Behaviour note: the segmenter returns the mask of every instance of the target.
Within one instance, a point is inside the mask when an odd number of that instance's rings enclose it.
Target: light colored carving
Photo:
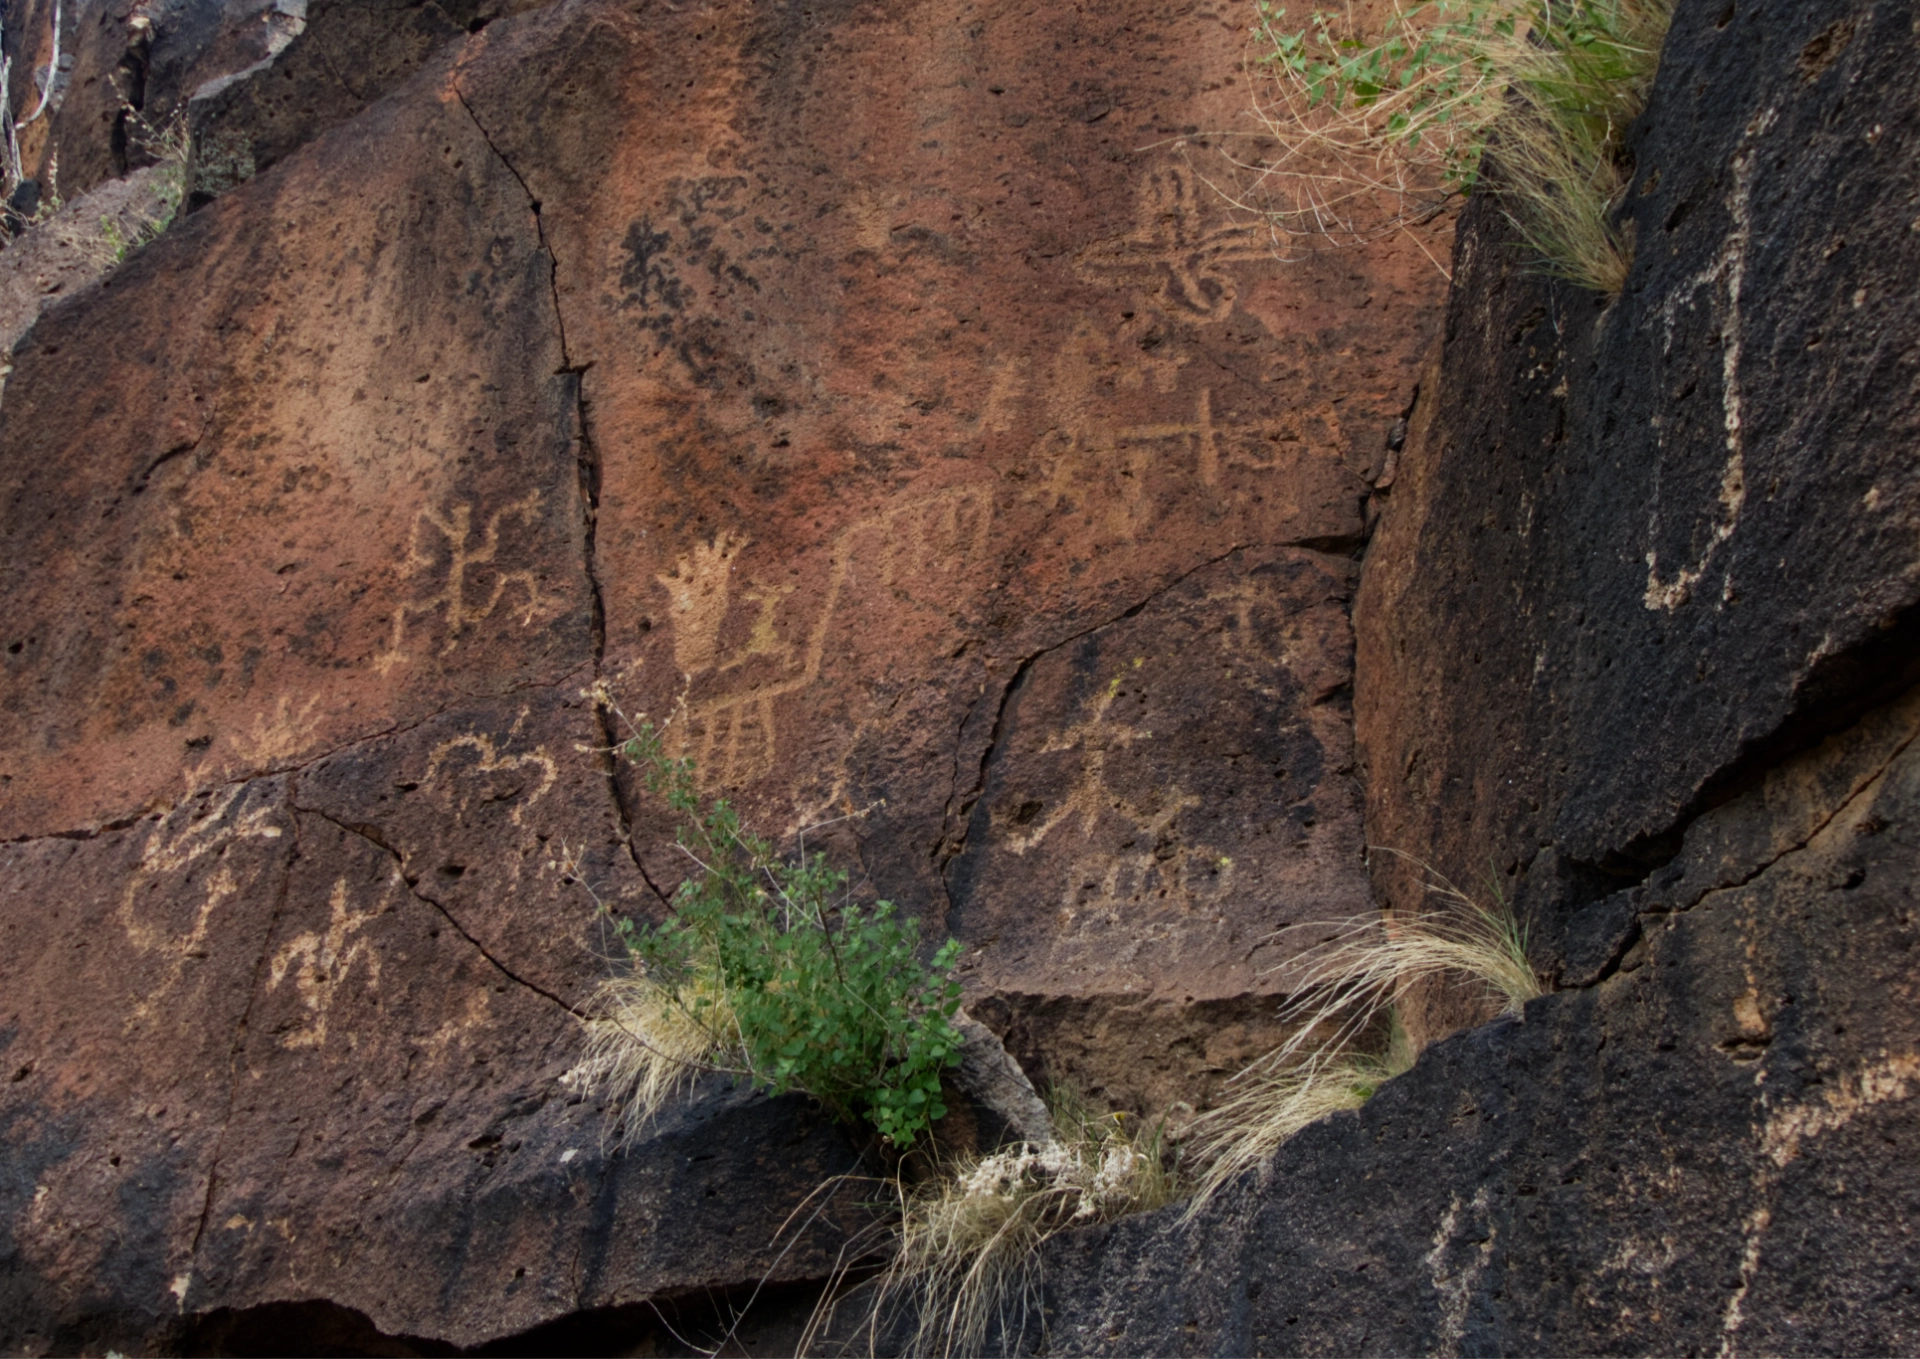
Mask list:
[[[545,605],[531,570],[494,570],[491,590],[479,598],[468,578],[475,567],[491,567],[499,553],[502,525],[513,519],[531,530],[542,495],[536,490],[489,515],[478,543],[473,542],[471,505],[458,502],[445,516],[425,508],[416,515],[402,572],[408,577],[437,572],[442,565],[435,543],[444,545],[444,577],[438,591],[400,604],[393,614],[389,649],[375,658],[375,667],[383,674],[413,658],[403,647],[411,620],[442,612],[445,638],[440,655],[454,651],[466,626],[492,616],[511,586],[525,592],[522,626],[529,625]]]
[[[677,755],[691,755],[702,787],[737,786],[772,772],[777,752],[776,701],[811,686],[819,677],[828,634],[849,582],[863,579],[900,590],[957,590],[962,574],[986,555],[993,505],[988,485],[952,487],[908,499],[843,528],[830,546],[827,580],[800,629],[780,629],[794,586],[756,586],[743,595],[756,609],[745,643],[730,654],[722,654],[721,637],[731,602],[728,584],[733,560],[746,540],[716,539],[696,565],[691,553],[672,574],[657,578],[674,603],[676,661],[689,681],[704,675],[727,676],[716,691],[683,700],[669,730]],[[692,643],[684,643],[679,628],[684,617],[701,633]],[[717,580],[712,589],[701,593],[694,581]],[[682,596],[694,602],[679,608]]]
[[[319,697],[310,697],[295,710],[291,696],[281,695],[272,713],[260,712],[254,714],[249,732],[231,734],[227,741],[245,770],[267,769],[291,761],[311,747],[317,732],[318,723],[313,716]]]
[[[1064,797],[1025,833],[1003,833],[997,843],[1021,857],[1076,822],[1080,840],[1090,841],[1104,818],[1114,815],[1124,824],[1119,847],[1090,844],[1088,853],[1075,855],[1061,895],[1061,913],[1066,924],[1085,914],[1105,915],[1141,898],[1155,879],[1186,898],[1195,894],[1206,876],[1210,894],[1225,889],[1232,862],[1208,847],[1178,845],[1165,858],[1162,842],[1181,813],[1202,803],[1177,785],[1164,785],[1143,800],[1126,797],[1111,787],[1106,778],[1108,752],[1152,739],[1152,731],[1111,720],[1111,708],[1124,683],[1124,671],[1089,702],[1087,714],[1076,724],[1049,737],[1037,754],[1078,750],[1082,760],[1078,776]]]
[[[1258,223],[1210,222],[1206,192],[1188,166],[1169,166],[1147,173],[1138,191],[1135,225],[1128,232],[1085,248],[1075,259],[1076,272],[1087,282],[1137,289],[1151,301],[1206,324],[1223,321],[1232,313],[1238,289],[1225,265],[1271,260],[1273,249]]]
[[[432,786],[460,749],[471,752],[470,773],[495,773],[531,769],[537,776],[537,782],[530,792],[522,790],[509,816],[515,825],[522,825],[525,812],[547,794],[558,780],[558,764],[543,746],[521,754],[503,754],[498,751],[492,738],[481,733],[467,733],[439,743],[431,753],[419,783],[424,787]],[[471,796],[461,796],[457,809],[463,814]],[[508,739],[519,733],[517,721]],[[519,717],[524,721],[526,714],[524,709]]]
[[[158,877],[184,873],[211,855],[216,861],[236,842],[250,839],[277,840],[283,833],[277,806],[262,804],[231,820],[228,813],[246,794],[248,785],[236,782],[206,803],[194,798],[163,815],[148,834],[139,863],[127,877],[116,915],[130,945],[143,953],[160,953],[168,962],[162,980],[149,986],[129,1013],[129,1029],[159,1008],[181,979],[188,962],[206,958],[215,911],[241,893],[244,884],[225,861],[205,874],[203,894],[192,925],[184,934],[148,921],[139,903]]]
[[[734,560],[751,540],[723,532],[707,544],[696,544],[692,551],[680,558],[669,572],[655,578],[668,595],[677,666],[684,674],[696,674],[714,665],[720,634],[728,609],[731,574]]]
[[[1744,1224],[1745,1241],[1737,1283],[1723,1312],[1720,1359],[1733,1359],[1738,1350],[1738,1333],[1744,1321],[1744,1303],[1758,1272],[1765,1237],[1770,1227],[1775,1193],[1783,1171],[1796,1159],[1807,1140],[1847,1126],[1859,1114],[1878,1105],[1908,1101],[1920,1095],[1920,1055],[1901,1053],[1884,1057],[1832,1083],[1814,1087],[1812,1099],[1770,1109],[1758,1130],[1757,1161],[1753,1179],[1754,1205]],[[1762,1094],[1763,1105],[1771,1102]]]
[[[324,931],[303,932],[277,950],[270,962],[268,990],[277,990],[290,973],[301,1001],[309,1016],[304,1026],[281,1037],[281,1046],[292,1049],[324,1046],[327,1037],[329,1011],[341,985],[356,962],[364,958],[364,988],[377,991],[380,973],[380,955],[367,939],[356,937],[367,924],[383,912],[379,909],[363,912],[351,909],[346,878],[337,879],[329,900],[330,920]]]
[[[1778,110],[1771,107],[1751,121],[1732,160],[1732,182],[1726,202],[1734,225],[1712,263],[1676,288],[1660,306],[1664,330],[1663,354],[1671,351],[1676,314],[1682,307],[1691,308],[1700,289],[1708,288],[1715,323],[1721,337],[1723,421],[1727,454],[1720,480],[1718,521],[1698,557],[1667,580],[1661,578],[1657,552],[1652,546],[1660,528],[1660,496],[1657,481],[1648,529],[1647,582],[1642,604],[1650,611],[1672,611],[1687,601],[1708,570],[1716,554],[1736,531],[1745,500],[1743,415],[1740,371],[1743,336],[1741,305],[1745,265],[1752,238],[1751,203],[1758,141],[1773,125]],[[1664,454],[1664,437],[1657,434]],[[1724,301],[1718,294],[1724,283]]]

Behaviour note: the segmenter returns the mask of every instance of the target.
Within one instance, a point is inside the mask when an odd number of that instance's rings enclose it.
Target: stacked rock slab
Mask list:
[[[1288,950],[1272,933],[1366,908],[1346,616],[1365,493],[1436,317],[1437,277],[1417,243],[1288,269],[1210,197],[1181,141],[1238,115],[1239,16],[1149,7],[642,5],[564,3],[451,36],[408,80],[193,215],[23,338],[0,410],[5,636],[0,638],[0,1117],[11,1149],[0,1189],[0,1337],[23,1351],[184,1344],[201,1320],[320,1300],[386,1334],[471,1346],[588,1310],[824,1278],[861,1217],[858,1192],[786,1219],[860,1151],[804,1104],[712,1088],[616,1154],[602,1105],[563,1083],[610,943],[581,879],[617,911],[656,919],[682,870],[668,821],[608,756],[621,722],[588,696],[596,682],[654,721],[759,828],[839,855],[857,887],[964,941],[969,999],[1030,1065],[1137,1108],[1194,1098],[1261,1043]]]
[[[1531,274],[1510,230],[1485,202],[1462,221],[1443,353],[1426,372],[1358,593],[1356,707],[1372,842],[1405,852],[1375,858],[1382,901],[1400,914],[1428,910],[1419,864],[1519,906],[1554,992],[1503,1021],[1444,1040],[1360,1110],[1314,1126],[1187,1226],[1174,1211],[1059,1243],[1049,1256],[1051,1353],[1894,1353],[1920,1342],[1912,1219],[1920,1204],[1920,966],[1920,699],[1915,695],[1920,337],[1915,248],[1913,6],[1774,7],[1715,1],[1679,5],[1650,108],[1632,134],[1634,272],[1611,303]],[[1431,1005],[1415,1022],[1440,1032],[1472,1013]]]

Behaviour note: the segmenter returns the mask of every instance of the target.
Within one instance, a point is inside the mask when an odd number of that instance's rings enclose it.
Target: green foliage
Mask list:
[[[784,863],[768,843],[743,829],[738,814],[723,800],[703,806],[696,792],[691,760],[670,758],[651,725],[644,725],[622,751],[642,769],[649,790],[663,797],[679,823],[679,844],[697,865],[675,894],[673,915],[658,927],[618,920],[618,935],[651,984],[717,1039],[715,1057],[773,1092],[803,1090],[841,1118],[863,1118],[894,1145],[907,1146],[947,1111],[941,1101],[941,1072],[959,1062],[960,1035],[952,1022],[962,991],[951,975],[961,947],[950,939],[922,964],[916,922],[899,920],[888,901],[863,909],[847,897],[846,876],[817,854]]]

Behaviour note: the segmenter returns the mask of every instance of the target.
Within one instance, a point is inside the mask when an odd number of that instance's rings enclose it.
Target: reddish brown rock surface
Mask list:
[[[201,212],[29,333],[0,410],[7,633],[0,643],[0,828],[10,859],[0,971],[0,1114],[21,1154],[0,1193],[8,1282],[0,1329],[29,1349],[157,1336],[211,1310],[326,1297],[388,1331],[474,1344],[572,1311],[757,1280],[822,1277],[849,1217],[831,1215],[783,1257],[773,1228],[853,1151],[798,1103],[712,1094],[621,1157],[605,1154],[600,1111],[564,1092],[576,1006],[603,967],[591,902],[552,866],[568,851],[619,908],[651,913],[679,870],[658,811],[607,767],[608,727],[582,694],[597,678],[654,720],[769,832],[865,813],[820,832],[874,893],[964,940],[969,991],[1033,1063],[1140,1106],[1196,1090],[1262,1040],[1256,998],[1281,986],[1271,931],[1365,905],[1345,615],[1363,499],[1425,343],[1440,280],[1417,245],[1287,267],[1221,213],[1171,140],[1225,124],[1238,110],[1239,15],[948,6],[629,6],[599,0],[501,20],[445,48],[410,82]]]

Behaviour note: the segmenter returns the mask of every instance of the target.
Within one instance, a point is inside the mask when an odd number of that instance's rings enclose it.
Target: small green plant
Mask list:
[[[846,892],[847,878],[817,854],[786,861],[745,828],[724,800],[703,805],[696,791],[691,760],[671,758],[652,725],[643,724],[622,748],[679,821],[678,844],[695,866],[677,890],[669,919],[655,926],[616,917],[614,927],[632,968],[600,988],[580,1077],[610,1083],[620,1094],[629,1138],[678,1090],[703,1070],[729,1071],[775,1093],[796,1090],[811,1095],[838,1118],[865,1120],[894,1147],[908,1147],[945,1113],[940,1076],[957,1062],[962,1039],[952,1021],[961,997],[952,975],[960,945],[950,939],[922,963],[916,922],[899,920],[889,902],[862,909]]]
[[[1360,1107],[1386,1081],[1409,1070],[1418,1054],[1396,1014],[1396,1002],[1410,986],[1435,977],[1479,988],[1505,1013],[1514,1013],[1543,992],[1527,958],[1525,933],[1502,902],[1485,908],[1449,885],[1435,887],[1447,908],[1409,921],[1385,921],[1371,914],[1346,922],[1328,943],[1308,954],[1299,987],[1279,1015],[1293,1030],[1286,1042],[1235,1076],[1231,1095],[1193,1122],[1184,1152],[1200,1169],[1188,1216],[1195,1214],[1224,1185],[1265,1160],[1299,1130],[1335,1111]]]
[[[1502,168],[1501,190],[1513,219],[1548,271],[1610,293],[1623,283],[1631,247],[1608,220],[1626,180],[1620,157],[1624,128],[1645,106],[1670,15],[1671,0],[1431,0],[1397,10],[1377,34],[1368,35],[1347,15],[1311,11],[1303,27],[1289,24],[1285,7],[1258,0],[1253,37],[1261,157],[1235,165],[1253,181],[1230,196],[1263,212],[1279,234],[1368,240],[1437,210],[1449,196],[1474,188],[1490,148]]]

